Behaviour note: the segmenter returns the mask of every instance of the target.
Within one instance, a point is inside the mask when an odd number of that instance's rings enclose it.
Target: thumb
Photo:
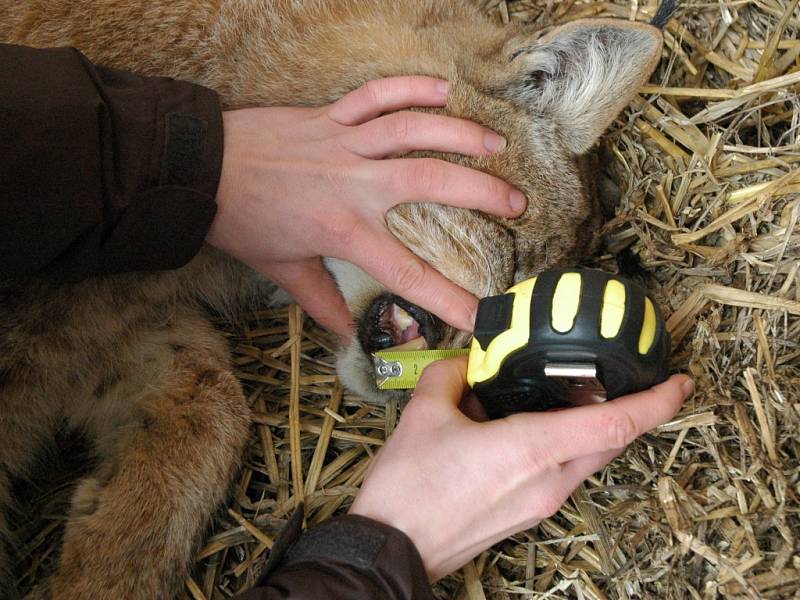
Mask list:
[[[457,408],[468,388],[466,378],[467,357],[460,357],[452,359],[437,361],[429,365],[425,368],[414,392],[410,404],[424,402],[428,404],[434,404],[448,409]]]

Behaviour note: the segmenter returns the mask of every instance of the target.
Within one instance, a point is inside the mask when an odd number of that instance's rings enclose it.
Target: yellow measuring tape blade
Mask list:
[[[468,355],[471,350],[467,349],[442,349],[411,351],[379,351],[372,355],[376,365],[376,386],[381,390],[411,389],[416,387],[422,372],[428,365],[435,361]],[[385,365],[383,374],[378,373],[378,364]]]

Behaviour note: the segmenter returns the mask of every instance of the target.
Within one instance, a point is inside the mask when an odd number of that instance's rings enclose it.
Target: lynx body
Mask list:
[[[437,205],[402,205],[389,214],[388,224],[397,237],[422,258],[477,296],[496,293],[545,268],[577,262],[595,249],[601,215],[592,145],[650,75],[662,48],[659,30],[646,25],[602,19],[576,22],[548,31],[500,26],[467,1],[409,0],[307,0],[0,0],[0,41],[43,47],[76,46],[97,64],[196,81],[218,91],[226,108],[268,105],[323,105],[373,78],[421,73],[451,80],[451,94],[445,112],[483,123],[508,138],[507,149],[489,158],[440,157],[499,175],[517,186],[530,199],[526,214],[513,222]],[[208,307],[228,315],[250,307],[273,288],[253,272],[208,248],[184,268],[173,272],[129,274],[61,285],[34,280],[1,282],[0,289],[0,541],[0,591],[11,590],[10,547],[2,509],[10,507],[9,479],[26,475],[36,452],[64,422],[91,435],[101,459],[99,469],[80,482],[74,497],[58,568],[48,585],[54,600],[171,598],[182,584],[212,512],[223,499],[249,434],[248,408],[231,366],[224,337],[209,323]],[[397,304],[418,321],[427,346],[463,345],[469,336],[450,329],[400,300],[350,264],[328,261],[360,329],[356,340],[340,354],[340,374],[346,385],[378,402],[381,398],[370,379],[369,351],[392,343],[405,325],[391,318]]]

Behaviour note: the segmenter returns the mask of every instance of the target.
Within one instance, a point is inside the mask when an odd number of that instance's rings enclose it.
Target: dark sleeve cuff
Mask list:
[[[101,135],[105,145],[112,146],[113,178],[122,184],[118,191],[110,181],[106,182],[106,217],[97,249],[97,262],[93,272],[81,271],[81,264],[91,265],[92,261],[74,255],[69,272],[80,278],[93,274],[177,268],[187,263],[200,249],[216,212],[215,197],[221,172],[223,145],[222,115],[217,94],[212,90],[186,82],[160,77],[147,78],[119,70],[93,66],[86,58],[80,55],[104,108]]]
[[[421,558],[412,541],[402,532],[392,527],[361,516],[347,515],[327,520],[301,533],[302,509],[298,509],[278,539],[257,587],[240,598],[240,600],[271,600],[275,598],[290,598],[307,599],[318,598],[362,600],[430,600],[434,598]]]
[[[93,66],[79,51],[65,48],[42,50],[0,44],[0,85],[0,108],[0,122],[6,134],[0,142],[0,176],[9,183],[2,202],[4,217],[0,217],[0,278],[40,274],[73,281],[93,275],[128,271],[175,268],[184,264],[199,250],[216,212],[215,198],[221,170],[223,145],[222,114],[216,93],[201,86],[159,77],[145,77],[122,71]]]

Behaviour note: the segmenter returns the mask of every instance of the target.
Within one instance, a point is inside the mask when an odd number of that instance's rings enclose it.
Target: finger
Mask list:
[[[413,151],[435,151],[475,156],[482,156],[501,151],[506,147],[506,139],[490,130],[469,120],[420,112],[400,111],[373,119],[355,129],[347,136],[345,144],[348,149],[366,158],[381,159],[391,155],[401,154]]]
[[[537,428],[547,440],[548,447],[551,448],[553,459],[561,464],[580,457],[626,447],[640,435],[669,420],[678,412],[683,402],[693,389],[692,381],[686,375],[674,375],[668,380],[645,391],[615,399],[608,402],[572,408],[563,411],[539,413],[535,416]],[[521,423],[532,418],[530,414],[516,414],[508,419]]]
[[[306,261],[287,263],[273,263],[263,270],[266,275],[288,292],[297,303],[319,324],[338,335],[345,346],[353,334],[352,317],[336,284],[319,259],[311,259]]]
[[[357,125],[372,119],[380,114],[414,106],[423,107],[437,107],[446,105],[448,89],[448,81],[424,76],[400,76],[369,81],[357,89],[345,95],[331,106],[327,116],[341,125]]]
[[[436,315],[446,322],[463,331],[473,331],[478,300],[468,292],[450,281],[421,259],[413,254],[395,238],[384,231],[372,232],[365,228],[359,239],[358,247],[351,246],[346,249],[347,255],[340,257],[357,265],[392,292],[407,300]]]
[[[375,168],[371,178],[381,186],[375,193],[376,197],[386,199],[386,210],[400,203],[433,202],[457,207],[473,209],[503,217],[519,216],[527,206],[527,201],[521,192],[503,180],[482,172],[441,160],[429,158],[399,158],[370,163],[370,168]]]

